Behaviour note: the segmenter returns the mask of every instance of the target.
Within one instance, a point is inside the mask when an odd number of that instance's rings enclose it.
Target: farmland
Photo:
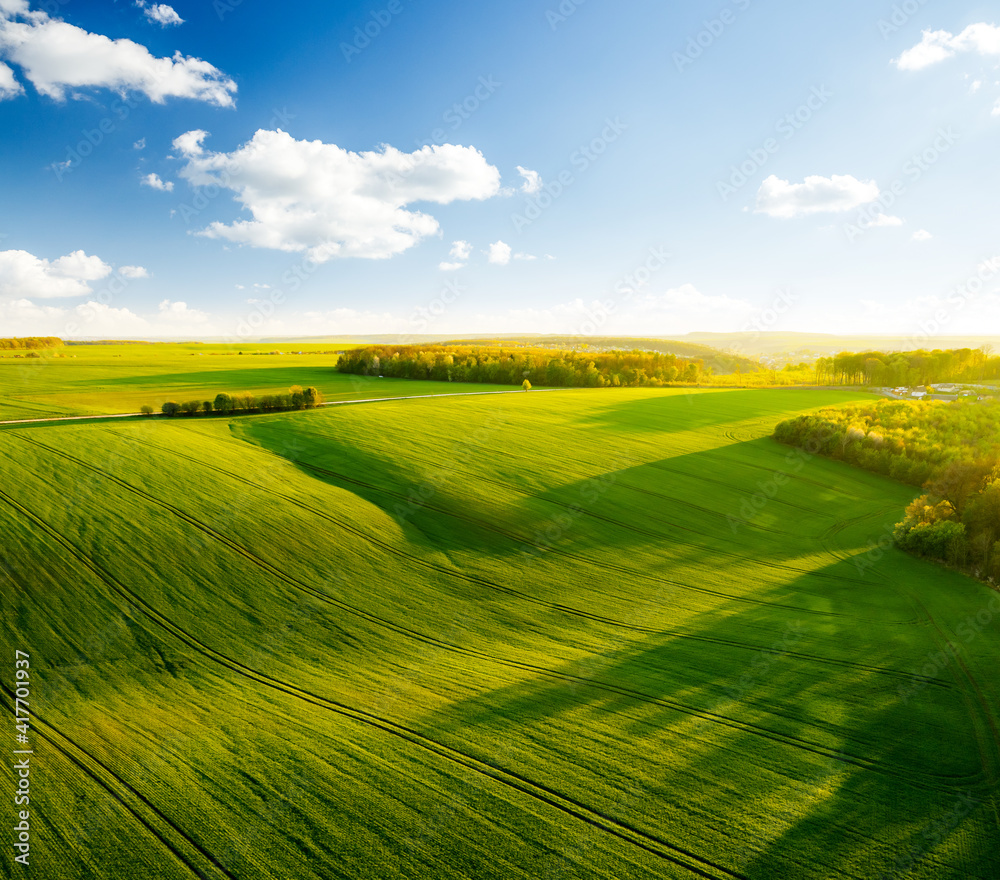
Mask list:
[[[1000,874],[1000,597],[984,585],[903,554],[880,542],[915,492],[880,476],[789,449],[768,438],[777,423],[800,412],[868,399],[850,391],[619,389],[396,401],[263,416],[0,427],[0,635],[4,658],[26,650],[34,671],[32,817],[39,877],[55,878],[605,877],[814,878],[994,878]],[[331,355],[219,358],[178,352],[166,369],[123,356],[121,369],[100,359],[77,373],[53,359],[18,387],[1,365],[3,413],[119,412],[149,401],[154,389],[258,390],[316,383],[327,397],[437,385],[336,376]],[[9,711],[11,674],[4,670],[2,700]],[[20,876],[7,857],[0,876]]]
[[[10,352],[0,359],[0,421],[24,419],[134,412],[149,404],[157,413],[167,400],[213,399],[218,392],[268,394],[284,391],[292,384],[321,386],[327,401],[424,394],[450,390],[447,382],[404,382],[367,376],[344,376],[336,373],[337,355],[332,350],[352,347],[328,343],[309,345],[246,344],[242,346],[191,343],[143,345],[125,344],[68,346],[36,358],[16,357]],[[492,390],[493,386],[474,389]]]

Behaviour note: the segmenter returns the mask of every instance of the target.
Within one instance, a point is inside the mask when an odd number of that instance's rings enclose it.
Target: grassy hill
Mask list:
[[[551,878],[995,878],[1000,872],[998,785],[1000,778],[1000,601],[987,587],[889,549],[870,551],[913,493],[905,487],[837,462],[801,456],[767,438],[778,421],[804,410],[862,399],[849,392],[620,389],[404,401],[257,417],[0,428],[0,639],[5,657],[27,650],[34,670],[32,812],[39,874],[48,878]],[[0,696],[9,712],[11,659]],[[0,877],[26,874],[6,858]]]

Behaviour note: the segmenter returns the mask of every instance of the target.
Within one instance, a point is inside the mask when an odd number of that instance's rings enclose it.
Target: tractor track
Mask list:
[[[917,787],[934,790],[951,791],[958,778],[948,775],[902,773],[866,758],[827,749],[809,740],[776,731],[762,725],[738,721],[715,712],[704,710],[676,701],[656,697],[632,689],[514,660],[495,657],[486,653],[460,647],[404,627],[338,600],[287,575],[220,535],[198,524],[196,520],[181,512],[176,512],[185,520],[218,539],[281,580],[349,613],[359,616],[399,634],[445,650],[546,677],[616,694],[735,729],[779,744],[847,762],[866,769],[904,780]],[[168,631],[182,633],[181,639],[213,659],[225,656],[200,642],[147,604],[71,541],[4,492],[0,490],[0,497],[40,526],[110,587]],[[122,485],[168,510],[172,507],[127,484]],[[788,715],[786,719],[825,729],[813,720]],[[927,778],[948,779],[946,786],[925,782]],[[247,669],[236,661],[225,658],[228,663]],[[278,681],[262,674],[256,673],[269,681]],[[782,713],[771,710],[771,714],[781,717]],[[297,686],[287,683],[289,688],[300,690]],[[117,478],[106,475],[111,481],[118,482]]]
[[[648,634],[701,642],[757,652],[769,650],[766,646],[715,637],[701,636],[677,630],[648,627],[592,613],[574,607],[546,601],[483,579],[476,582],[495,590],[509,593],[521,600],[555,611],[585,618],[612,627]],[[208,464],[196,458],[156,444],[146,443],[151,446],[225,475],[230,478],[281,499],[343,528],[345,524],[340,520],[289,495],[270,489],[218,466]],[[783,650],[782,653],[815,663],[882,675],[908,681],[913,677],[910,672],[790,650]],[[431,564],[434,569],[460,578],[475,577]],[[951,687],[950,683],[941,679],[929,679],[928,683],[946,689]],[[386,550],[386,544],[365,534],[366,539]],[[436,511],[465,520],[460,515],[435,507]],[[419,558],[406,554],[407,559],[423,563]],[[488,523],[480,523],[485,528],[490,528]],[[368,488],[379,489],[365,483]],[[102,471],[105,476],[116,479]],[[469,521],[479,524],[478,520]]]

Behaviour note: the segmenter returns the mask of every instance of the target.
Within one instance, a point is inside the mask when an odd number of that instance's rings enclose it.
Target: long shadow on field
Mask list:
[[[722,563],[753,567],[755,575],[788,582],[819,565],[831,565],[829,576],[802,582],[808,607],[823,608],[859,582],[874,580],[870,572],[862,577],[849,555],[898,519],[907,490],[896,490],[900,500],[871,504],[877,488],[892,493],[894,485],[872,486],[876,478],[818,458],[789,465],[790,450],[768,439],[733,441],[716,432],[714,448],[636,464],[627,452],[608,451],[608,471],[530,494],[520,490],[515,477],[503,477],[486,457],[507,455],[504,438],[465,461],[443,460],[436,469],[401,456],[391,460],[333,433],[324,419],[274,419],[240,422],[236,433],[293,461],[311,477],[352,492],[397,519],[414,548],[447,553],[458,567],[476,570],[485,557],[505,570],[505,577],[545,593],[549,568],[575,567],[614,581],[638,568],[670,580],[672,572],[699,569],[710,582]],[[842,549],[835,530],[854,519],[860,520]],[[875,603],[855,590],[860,610]]]
[[[683,627],[683,636],[650,635],[455,704],[424,719],[421,728],[528,776],[607,815],[694,852],[747,878],[881,877],[901,870],[896,858],[916,846],[914,876],[995,878],[1000,867],[993,802],[982,767],[996,764],[996,750],[983,756],[958,677],[945,669],[920,688],[905,674],[937,647],[927,627],[894,628],[837,618],[816,621],[772,608],[767,616],[728,603],[706,612]],[[781,598],[774,590],[760,595],[765,601]]]

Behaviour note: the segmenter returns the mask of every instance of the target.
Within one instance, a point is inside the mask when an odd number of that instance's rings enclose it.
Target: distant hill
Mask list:
[[[685,334],[684,340],[738,353],[749,357],[803,354],[828,355],[845,351],[901,351],[973,348],[990,345],[1000,352],[1000,336],[941,336],[843,335],[779,331],[722,333],[700,332]]]

